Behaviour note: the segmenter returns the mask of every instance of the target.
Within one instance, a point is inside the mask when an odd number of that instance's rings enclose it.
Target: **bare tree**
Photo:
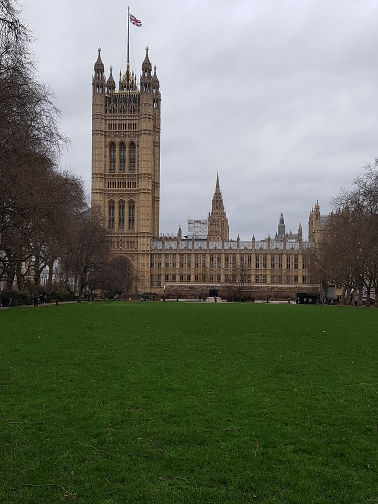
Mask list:
[[[109,260],[109,248],[108,239],[106,231],[101,224],[101,220],[94,210],[88,208],[76,216],[76,221],[72,222],[71,232],[67,239],[67,252],[62,261],[63,266],[79,281],[78,297],[80,301],[89,282],[90,274],[97,270],[105,270],[105,267]]]
[[[134,283],[136,280],[136,274],[129,260],[123,256],[117,256],[110,259],[110,261],[93,270],[90,275],[88,284],[91,290],[100,290],[108,297],[116,297],[120,298],[131,291]]]
[[[18,284],[22,283],[21,263],[31,264],[34,256],[46,216],[52,214],[45,204],[49,199],[51,183],[57,175],[56,167],[62,148],[67,142],[58,130],[57,123],[59,112],[53,102],[53,94],[47,86],[36,79],[34,60],[29,48],[31,36],[26,24],[20,19],[20,8],[15,0],[1,0],[0,5],[0,190],[0,274],[7,279],[10,286],[13,282],[13,278],[17,274]]]
[[[315,279],[326,286],[330,283],[339,283],[343,287],[342,302],[349,303],[354,301],[362,305],[363,290],[367,289],[367,307],[370,303],[370,293],[373,287],[377,290],[378,284],[378,159],[372,164],[368,164],[363,174],[357,177],[351,189],[341,191],[333,202],[334,210],[322,235],[322,239],[310,256],[311,272]]]

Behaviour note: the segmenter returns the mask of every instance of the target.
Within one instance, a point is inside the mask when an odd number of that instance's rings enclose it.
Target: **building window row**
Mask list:
[[[112,231],[116,229],[116,205],[114,201],[110,201],[108,208],[108,229]],[[120,231],[125,229],[125,201],[122,200],[118,202],[118,227],[117,227]],[[128,230],[133,231],[135,228],[135,203],[132,199],[128,203]]]
[[[165,283],[193,283],[215,283],[219,284],[223,283],[235,283],[240,280],[236,274],[224,274],[224,281],[221,274],[212,274],[208,275],[204,273],[191,275],[190,273],[170,274],[167,273],[163,276]],[[300,279],[298,275],[291,276],[289,275],[270,275],[272,276],[256,274],[254,277],[255,284],[298,284]],[[155,275],[151,273],[150,280],[150,287],[161,287],[162,276],[160,273]],[[253,275],[247,274],[243,280],[243,284],[251,284]],[[155,262],[154,256],[151,254],[151,267],[153,270]],[[302,284],[307,284],[307,276],[302,276]]]
[[[209,261],[207,265],[206,254],[194,254],[194,269],[204,269],[208,268],[211,270],[217,269],[222,270],[222,255],[209,254]],[[238,266],[240,271],[251,270],[252,262],[252,256],[239,255],[239,263],[237,263],[237,255],[224,255],[224,270],[230,269],[230,264],[234,271]],[[299,270],[299,255],[286,255],[286,270]],[[178,254],[179,258],[179,268],[184,268],[191,269],[192,265],[192,254]],[[264,255],[260,256],[256,254],[255,259],[255,270],[268,269],[268,256]],[[271,254],[270,265],[270,269],[275,270],[278,266],[278,270],[283,270],[283,254],[276,256]],[[176,266],[176,254],[165,254],[165,268],[168,269],[171,263],[174,269]],[[306,260],[304,256],[302,259],[302,269],[306,269]],[[170,260],[169,256],[175,259]]]
[[[123,173],[127,171],[134,173],[136,170],[136,146],[134,142],[130,142],[128,146],[128,158],[127,155],[126,143],[121,142],[119,145],[119,172]],[[117,170],[117,148],[115,143],[111,141],[109,148],[109,172],[114,174]],[[127,158],[128,160],[128,167],[127,164]]]

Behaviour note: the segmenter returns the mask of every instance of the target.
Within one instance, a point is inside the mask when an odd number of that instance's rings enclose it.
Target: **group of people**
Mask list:
[[[43,305],[46,303],[46,294],[41,294],[39,297],[35,296],[34,299],[34,306]]]

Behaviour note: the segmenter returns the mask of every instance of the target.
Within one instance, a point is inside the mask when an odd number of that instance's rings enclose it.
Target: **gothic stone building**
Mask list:
[[[128,65],[124,74],[120,73],[117,91],[111,68],[107,81],[99,49],[92,84],[92,205],[100,210],[104,224],[107,228],[113,254],[123,256],[128,259],[135,275],[135,290],[139,292],[184,292],[193,297],[212,288],[219,290],[238,285],[255,297],[269,295],[276,297],[294,296],[300,293],[318,293],[318,285],[312,285],[307,268],[306,252],[319,238],[323,222],[318,203],[309,215],[309,241],[302,240],[302,228],[300,224],[296,234],[286,233],[283,215],[279,219],[278,230],[273,238],[246,241],[229,239],[229,227],[219,183],[218,175],[211,210],[205,221],[191,221],[187,235],[183,236],[180,228],[176,237],[159,236],[160,140],[160,118],[161,94],[155,66],[153,73],[147,47],[139,84]]]

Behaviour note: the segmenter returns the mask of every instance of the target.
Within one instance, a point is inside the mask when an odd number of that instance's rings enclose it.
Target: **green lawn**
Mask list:
[[[1,503],[156,503],[378,503],[378,310],[361,308],[259,304],[125,303],[116,302],[29,308],[13,308],[0,310],[0,498]]]

